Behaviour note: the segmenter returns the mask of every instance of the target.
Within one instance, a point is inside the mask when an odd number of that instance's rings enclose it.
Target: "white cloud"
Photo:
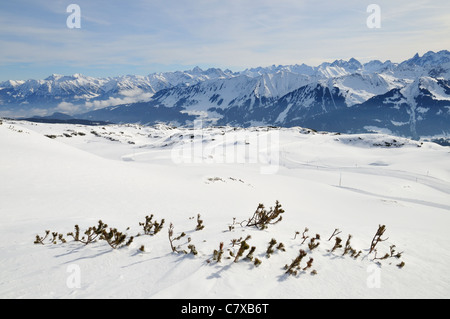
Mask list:
[[[55,110],[56,112],[60,112],[70,114],[74,114],[80,111],[83,108],[79,105],[75,105],[71,103],[67,102],[62,102],[58,104]]]
[[[144,90],[137,88],[133,89],[127,90],[122,90],[120,91],[120,95],[130,98],[133,98],[141,100],[146,100],[150,99],[153,94],[144,91]]]
[[[123,90],[119,93],[124,97],[111,97],[106,100],[100,100],[90,101],[85,103],[85,107],[91,110],[95,110],[100,109],[105,107],[114,106],[139,102],[144,102],[149,100],[154,94],[146,92],[140,89],[133,89],[131,90]]]

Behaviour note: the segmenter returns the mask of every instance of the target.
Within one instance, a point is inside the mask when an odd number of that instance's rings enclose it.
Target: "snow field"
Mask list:
[[[0,298],[365,298],[449,298],[450,278],[447,271],[450,261],[449,245],[450,177],[448,148],[382,135],[362,135],[354,136],[314,133],[307,134],[298,128],[279,130],[279,166],[276,174],[261,174],[259,163],[221,163],[204,161],[176,164],[172,157],[173,146],[187,141],[183,136],[193,133],[186,129],[129,125],[96,127],[4,121],[0,128],[0,249],[2,260],[0,271]],[[83,231],[100,220],[132,236],[143,231],[139,224],[150,213],[157,220],[165,219],[163,230],[154,236],[136,236],[131,246],[113,250],[103,240],[86,246],[68,239],[66,244],[33,245],[36,234],[43,235],[46,229],[66,235],[77,223]],[[240,222],[251,217],[260,202],[269,209],[277,199],[285,211],[282,221],[263,230],[235,224],[231,231],[228,227],[235,221]],[[385,242],[380,243],[378,256],[384,255],[392,244],[403,254],[400,260],[390,258],[377,264],[368,252],[372,238],[380,224],[386,225]],[[254,256],[263,262],[257,267],[243,258],[237,263],[227,258],[229,250],[236,252],[238,248],[231,246],[231,240],[249,236],[248,245],[257,247]],[[292,263],[301,248],[308,253],[301,266],[312,256],[317,275],[311,275],[309,270],[294,276],[285,275],[284,265]],[[187,250],[187,244],[194,244],[199,255],[172,253],[166,231],[173,222],[175,237],[183,231],[187,234],[177,243]],[[355,260],[339,249],[331,254],[335,239],[328,240],[336,227],[341,231],[342,244],[352,235],[351,246],[363,253]],[[203,145],[219,141],[213,137],[233,132],[230,128],[205,129]],[[300,237],[306,226],[309,236],[321,235],[320,246],[311,252]],[[284,244],[286,251],[276,251],[267,259],[266,250],[272,237]],[[211,260],[214,249],[218,249],[220,242],[224,243],[225,252],[221,264]],[[373,146],[393,139],[404,145],[396,147]],[[195,232],[197,214],[201,215],[205,228]],[[402,270],[395,266],[401,261],[406,262]],[[75,131],[85,133],[66,137]],[[145,252],[138,251],[141,245],[145,245]],[[44,135],[57,135],[51,139]]]

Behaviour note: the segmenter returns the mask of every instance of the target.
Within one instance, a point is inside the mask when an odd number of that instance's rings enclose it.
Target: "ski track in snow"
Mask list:
[[[341,186],[343,189],[358,193],[375,197],[380,198],[386,198],[397,201],[409,202],[417,204],[422,205],[439,208],[448,211],[450,211],[450,205],[445,205],[426,201],[408,198],[397,197],[378,194],[372,193],[358,189],[351,188],[347,187],[343,187]]]

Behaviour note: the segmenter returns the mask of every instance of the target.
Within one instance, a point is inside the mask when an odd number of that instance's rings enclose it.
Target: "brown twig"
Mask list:
[[[329,239],[327,240],[329,241],[335,236],[341,233],[342,232],[338,229],[335,229],[333,233]]]

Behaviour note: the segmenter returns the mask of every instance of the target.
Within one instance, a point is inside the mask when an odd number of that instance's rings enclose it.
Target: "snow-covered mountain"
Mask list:
[[[400,63],[376,60],[363,64],[354,58],[323,63],[318,66],[298,65],[259,67],[237,72],[212,68],[205,71],[197,67],[189,71],[152,74],[145,76],[127,76],[103,79],[90,78],[79,75],[69,76],[52,76],[44,80],[10,81],[0,84],[0,116],[18,115],[25,110],[36,112],[36,108],[46,115],[56,112],[62,112],[84,119],[123,123],[128,122],[150,124],[162,122],[179,125],[189,125],[194,120],[200,118],[212,124],[241,126],[264,125],[290,126],[299,125],[325,130],[337,130],[345,132],[365,132],[387,128],[393,133],[414,137],[424,134],[431,135],[450,134],[449,116],[450,108],[450,92],[448,88],[450,77],[450,51],[443,50],[438,52],[428,52],[422,56],[417,55]]]
[[[189,86],[203,81],[234,76],[231,71],[223,71],[219,69],[209,69],[204,71],[199,68],[194,68],[193,70],[150,74],[146,76],[130,75],[106,78],[96,78],[77,74],[66,76],[54,74],[43,80],[7,81],[0,84],[0,115],[17,117],[19,116],[47,115],[57,112],[63,112],[72,115],[76,113],[85,112],[109,106],[113,106],[128,103],[147,101],[157,92],[163,89],[179,86]]]
[[[357,133],[362,132],[382,132],[417,138],[424,136],[448,135],[450,131],[450,81],[443,79],[437,79],[430,77],[421,77],[402,87],[393,89],[383,94],[377,95],[356,106],[312,117],[304,121],[305,125],[322,130]]]

